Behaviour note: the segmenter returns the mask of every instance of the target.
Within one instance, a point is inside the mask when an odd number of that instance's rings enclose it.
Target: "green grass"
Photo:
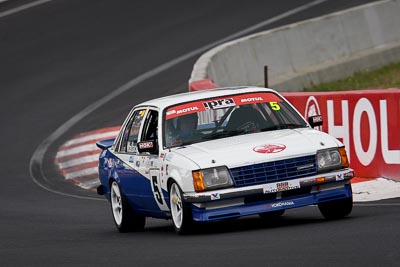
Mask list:
[[[310,88],[305,88],[304,91],[312,92],[319,91],[337,91],[352,90],[375,89],[400,88],[400,62],[395,64],[391,64],[375,70],[371,71],[356,72],[353,76],[339,80],[333,82],[323,83],[317,86]]]

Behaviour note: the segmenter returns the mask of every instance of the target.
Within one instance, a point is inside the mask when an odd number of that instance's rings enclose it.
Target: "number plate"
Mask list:
[[[297,180],[292,180],[294,181],[289,181],[279,182],[271,184],[268,184],[263,186],[263,190],[264,194],[271,193],[279,192],[284,191],[296,189],[300,188],[300,182]]]

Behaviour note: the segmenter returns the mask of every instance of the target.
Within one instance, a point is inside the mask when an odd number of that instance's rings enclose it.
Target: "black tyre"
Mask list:
[[[117,182],[113,181],[111,184],[111,192],[110,196],[111,200],[111,208],[113,216],[114,221],[117,228],[120,232],[124,232],[141,231],[144,229],[145,223],[145,217],[137,214],[133,212],[131,208],[121,190]]]
[[[173,224],[177,234],[186,234],[191,232],[193,224],[193,220],[190,205],[183,202],[182,192],[177,184],[178,183],[173,182],[170,187],[169,190],[170,205]]]
[[[350,197],[348,198],[326,202],[318,204],[318,207],[322,215],[327,219],[337,219],[342,218],[350,214],[352,210],[353,204],[353,199],[354,198]]]

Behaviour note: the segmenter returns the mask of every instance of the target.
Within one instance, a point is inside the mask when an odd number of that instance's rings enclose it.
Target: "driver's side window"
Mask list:
[[[141,141],[154,141],[154,142],[157,148],[158,146],[158,112],[155,110],[151,110],[151,108],[147,114],[146,122],[145,120],[144,125],[144,127],[142,133]],[[153,152],[158,153],[158,149]]]
[[[124,153],[136,153],[137,151],[137,145],[140,128],[142,122],[146,111],[145,109],[141,109],[134,112],[127,125],[125,129],[124,135],[122,139],[121,147],[119,152]]]

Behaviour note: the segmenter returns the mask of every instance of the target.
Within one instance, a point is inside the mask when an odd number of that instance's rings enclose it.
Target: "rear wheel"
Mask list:
[[[145,217],[137,214],[133,212],[126,199],[126,198],[121,191],[119,186],[117,182],[113,181],[111,185],[111,191],[110,198],[112,212],[114,221],[117,228],[120,232],[124,232],[139,231],[143,230],[145,225]]]
[[[331,201],[318,204],[318,207],[322,215],[327,219],[337,219],[342,218],[350,214],[352,210],[353,204],[353,199],[354,198],[350,197],[348,198]]]
[[[182,193],[177,183],[173,182],[170,187],[169,193],[171,212],[173,223],[176,233],[181,234],[185,234],[190,232],[192,228],[193,221],[191,209],[189,205],[183,201]]]

